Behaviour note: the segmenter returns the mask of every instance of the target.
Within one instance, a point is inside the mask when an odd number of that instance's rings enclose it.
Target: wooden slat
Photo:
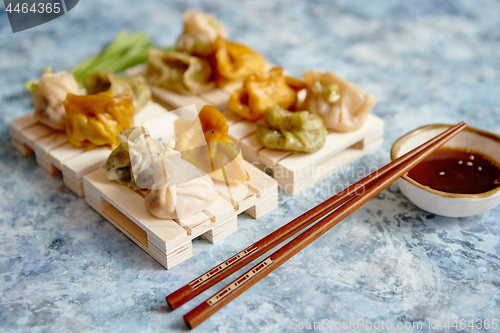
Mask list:
[[[212,243],[216,243],[224,238],[237,231],[238,227],[236,214],[234,217],[227,221],[223,224],[216,225],[210,230],[202,235],[202,236],[208,240]]]
[[[53,149],[63,145],[64,144],[68,143],[68,137],[66,132],[55,131],[47,136],[40,139],[36,140],[35,145],[35,154],[43,156],[48,159],[49,155],[49,152]]]
[[[294,153],[291,151],[283,151],[265,148],[258,151],[258,155],[259,161],[263,163],[264,165],[269,166],[273,168],[282,160],[288,156],[292,155]]]
[[[179,108],[187,105],[194,104],[199,111],[203,106],[208,104],[208,102],[201,98],[195,95],[182,95],[163,89],[154,86],[150,86],[151,90],[154,95],[165,101],[170,105],[171,105],[175,108]]]
[[[232,217],[237,215],[235,207],[227,200],[219,196],[213,204],[203,210],[206,215],[210,217],[212,223],[219,223]]]
[[[53,166],[50,162],[50,160],[42,155],[43,154],[35,154],[37,164],[45,171],[49,174],[49,175],[54,176],[61,174],[61,171]]]
[[[131,189],[110,181],[106,178],[104,169],[100,168],[85,176],[84,180],[90,183],[99,190],[101,197],[111,204],[126,216],[137,224],[140,228],[144,230],[150,235],[154,236],[164,244],[163,248],[167,249],[174,248],[188,238],[187,231],[172,220],[167,220],[159,219],[153,216],[148,212],[144,203],[144,199]]]
[[[191,237],[192,238],[196,237],[207,231],[211,226],[211,221],[210,217],[202,212],[199,212],[187,218],[179,219],[175,220],[180,226],[184,228]],[[198,233],[194,236],[193,233]]]
[[[255,133],[256,131],[256,124],[252,122],[246,121],[239,121],[241,122],[234,123],[229,127],[228,136],[237,144],[239,144],[241,140]]]
[[[188,218],[179,220],[177,225],[176,221],[159,219],[151,215],[146,209],[143,197],[129,188],[107,180],[104,169],[100,168],[84,176],[83,183],[87,203],[123,232],[166,268],[170,268],[192,256],[192,247],[191,240],[201,235],[212,242],[216,242],[237,230],[237,214],[247,210],[251,216],[258,217],[277,206],[277,182],[250,164],[246,163],[251,179],[247,184],[232,184],[228,187],[224,183],[213,181],[221,195],[213,204],[204,210]],[[107,208],[106,212],[100,211],[104,201],[105,206],[109,205],[115,208]],[[147,235],[147,245],[145,245],[144,234],[141,230],[145,231]],[[234,205],[228,201],[233,200]],[[134,223],[135,227],[129,224]]]
[[[35,144],[34,146],[36,140],[46,136],[54,132],[55,131],[50,128],[40,124],[36,124],[27,128],[22,130],[20,134],[22,138],[22,142],[26,144],[29,147],[34,150],[35,146]]]
[[[261,163],[259,159],[259,151],[264,148],[260,142],[257,136],[255,133],[241,140],[238,144],[242,152],[243,156],[244,159],[248,161],[257,162]]]
[[[65,186],[69,188],[69,189],[80,197],[84,197],[84,190],[83,181],[81,180],[79,181],[70,177],[68,177],[63,171],[63,182]]]
[[[150,101],[146,106],[135,115],[134,116],[134,126],[138,126],[149,120],[150,120],[158,116],[167,112],[167,110],[163,107],[157,103]]]
[[[83,153],[79,154],[64,162],[63,167],[63,171],[67,176],[72,178],[78,181],[86,174],[104,165],[108,157],[111,152],[111,149],[107,147],[103,147],[90,150]]]
[[[49,160],[54,166],[60,170],[63,170],[63,166],[65,162],[78,155],[85,151],[82,149],[74,148],[69,142],[54,149],[49,152]]]
[[[363,149],[355,148],[355,146],[346,149],[315,166],[312,175],[308,178],[296,180],[295,182],[285,177],[275,179],[279,182],[279,186],[289,194],[294,195],[299,193],[314,184],[320,181],[334,172],[338,171],[339,168],[356,160],[382,145],[383,141],[383,136],[372,140],[371,144],[363,146]]]
[[[332,132],[328,133],[326,139],[325,146],[316,152],[311,154],[299,153],[295,153],[280,160],[278,164],[283,170],[287,172],[290,178],[297,179],[298,177],[302,178],[306,178],[310,177],[311,168],[321,163],[331,157],[337,154],[363,139],[369,132],[373,132],[373,129],[383,129],[383,121],[379,118],[370,114],[364,126],[358,130],[346,133]]]
[[[229,99],[230,94],[226,91],[222,89],[213,89],[213,90],[199,94],[199,97],[203,99],[207,102],[207,104],[211,105],[215,107],[219,110],[223,110],[228,108],[227,104]]]
[[[231,110],[230,109],[226,109],[224,110],[220,110],[221,112],[225,117],[230,127],[235,123],[242,121],[243,121],[243,118]]]
[[[269,176],[254,166],[249,162],[245,160],[244,163],[246,169],[250,176],[250,180],[247,182],[247,186],[248,186],[256,193],[258,198],[260,198],[262,194],[269,192],[277,192],[278,190],[276,182],[273,178]]]
[[[12,137],[11,140],[13,146],[25,156],[30,156],[33,152],[34,151],[23,143]]]
[[[20,135],[21,131],[34,125],[37,124],[37,120],[35,118],[33,113],[31,113],[24,116],[14,120],[8,123],[9,130],[11,138],[15,139],[19,142],[23,142],[23,140]]]

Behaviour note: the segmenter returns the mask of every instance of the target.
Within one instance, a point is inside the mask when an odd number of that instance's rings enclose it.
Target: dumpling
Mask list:
[[[278,105],[274,105],[266,110],[265,117],[257,122],[257,136],[264,147],[274,149],[288,150],[311,153],[315,152],[324,146],[326,139],[327,131],[321,118],[317,115],[311,114],[307,111],[291,112],[283,109]]]
[[[250,179],[249,175],[245,168],[241,152],[239,148],[228,136],[228,126],[226,118],[213,106],[205,105],[200,111],[197,118],[193,121],[178,120],[174,125],[177,138],[175,149],[182,153],[182,158],[209,174],[211,178],[220,181],[230,183],[244,183]],[[222,169],[226,172],[224,176]]]
[[[169,52],[165,53],[161,51],[152,49],[149,53],[148,62],[146,73],[146,79],[153,85],[185,95],[200,93],[214,88],[212,70],[208,60],[187,54],[178,52]]]
[[[88,94],[96,94],[102,92],[107,91],[116,96],[125,94],[133,97],[134,113],[139,112],[151,99],[151,92],[144,78],[139,76],[131,77],[120,77],[107,70],[100,70],[89,75],[84,78],[83,82]]]
[[[122,131],[118,136],[117,139],[121,140],[121,144],[111,153],[106,162],[106,175],[109,180],[116,181],[121,184],[130,187],[135,190],[150,188],[154,182],[153,170],[152,166],[153,162],[152,158],[166,150],[165,146],[159,141],[150,137],[146,128],[142,127],[137,127]]]
[[[231,82],[242,80],[248,75],[262,72],[265,65],[264,58],[258,53],[245,45],[229,41],[219,38],[217,41],[217,50],[215,54],[216,72],[216,80],[218,85],[223,86]]]
[[[202,211],[213,203],[219,195],[211,178],[205,173],[190,163],[182,159],[180,154],[175,151],[171,154],[160,157],[153,165],[154,175],[154,184],[145,196],[145,204],[148,211],[154,216],[163,219],[181,219],[189,217],[198,212]]]
[[[73,74],[72,73],[63,71],[55,73],[49,71],[44,73],[43,73],[38,83],[32,86],[32,97],[35,109],[35,118],[43,124],[56,130],[64,131],[66,127],[66,119],[67,119],[63,103],[68,93],[75,95],[80,95],[80,88]]]
[[[288,76],[283,76],[283,68],[279,67],[275,67],[265,73],[257,74],[252,74],[246,77],[243,82],[243,87],[234,91],[229,98],[228,105],[232,110],[242,117],[252,121],[256,121],[264,117],[266,109],[276,104],[287,110],[295,108],[297,100],[297,92],[305,88],[306,86],[305,82]]]
[[[126,95],[114,96],[108,92],[104,92],[94,95],[77,96],[69,93],[63,103],[67,116],[66,131],[70,144],[76,148],[91,149],[102,146],[107,146],[111,148],[115,148],[119,142],[117,138],[118,134],[124,130],[134,126],[134,122],[133,97]]]
[[[225,39],[226,37],[226,30],[223,24],[218,21],[214,16],[202,12],[191,10],[186,10],[184,13],[184,31],[177,41],[176,48],[179,51],[188,53],[193,55],[204,56],[209,56],[214,54],[216,50],[216,42],[218,37]]]
[[[302,75],[308,86],[307,93],[302,109],[308,110],[313,113],[320,115],[323,119],[327,128],[334,131],[347,132],[357,130],[363,126],[368,115],[376,102],[376,98],[372,95],[366,93],[353,83],[339,77],[330,70],[324,73],[314,70],[302,73]]]

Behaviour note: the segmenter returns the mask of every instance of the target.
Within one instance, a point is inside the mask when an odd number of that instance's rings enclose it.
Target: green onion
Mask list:
[[[164,48],[160,48],[154,45],[151,41],[151,37],[143,32],[137,31],[127,35],[126,30],[120,30],[112,42],[99,54],[92,56],[73,67],[71,70],[80,86],[84,86],[82,84],[84,77],[98,70],[107,70],[114,73],[123,71],[129,68],[146,62],[148,58],[149,50],[153,48],[159,49],[165,52],[170,52],[176,50],[173,46]],[[39,79],[27,81],[24,85],[26,90],[31,90],[36,89]]]
[[[100,54],[93,56],[77,65],[71,70],[77,80],[81,85],[84,77],[98,70],[108,70],[115,73],[145,62],[147,61],[149,50],[157,47],[150,41],[151,37],[144,33],[137,31],[129,35],[122,29],[114,39]],[[168,52],[173,50],[173,47],[169,47],[161,50]]]
[[[203,47],[204,44],[202,40],[198,38],[198,39],[195,40],[195,46],[196,48],[200,48]]]

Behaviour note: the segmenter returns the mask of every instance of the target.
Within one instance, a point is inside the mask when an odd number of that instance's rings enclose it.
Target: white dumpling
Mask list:
[[[227,35],[224,25],[217,20],[214,16],[202,12],[191,10],[187,10],[184,14],[184,31],[177,41],[176,48],[179,51],[186,52],[193,55],[204,56],[209,56],[216,52],[216,41],[219,37],[225,39]]]
[[[69,72],[62,71],[55,73],[47,72],[42,75],[38,83],[34,88],[32,92],[32,97],[35,109],[35,116],[38,121],[56,130],[64,131],[66,126],[66,114],[62,102],[66,99],[66,95],[69,93],[77,95],[81,95],[79,86],[73,74]]]
[[[183,219],[191,216],[196,213],[201,211],[211,205],[218,198],[218,193],[212,180],[208,175],[190,163],[182,159],[180,153],[174,151],[172,154],[161,157],[153,166],[155,180],[153,185],[145,197],[145,202],[147,210],[153,215],[159,218],[166,219]]]
[[[148,188],[152,186],[154,181],[153,170],[153,156],[162,153],[168,149],[159,141],[149,137],[148,131],[143,127],[137,127],[122,131],[117,138],[122,142],[109,156],[106,163],[106,174],[108,179],[129,187],[135,190]]]
[[[313,69],[302,74],[303,77],[308,87],[306,98],[302,106],[302,108],[322,117],[328,130],[343,132],[348,132],[356,130],[363,126],[369,113],[372,109],[376,102],[376,98],[372,95],[366,93],[353,83],[341,78],[331,71],[323,73]]]

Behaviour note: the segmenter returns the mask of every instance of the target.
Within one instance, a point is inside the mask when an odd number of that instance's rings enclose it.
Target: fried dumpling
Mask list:
[[[38,83],[32,86],[32,97],[35,109],[35,118],[43,124],[56,130],[64,131],[66,127],[66,122],[67,118],[63,103],[68,93],[75,95],[80,95],[80,88],[73,74],[72,73],[63,71],[55,73],[49,71],[42,74],[42,75]]]
[[[149,83],[158,87],[174,91],[178,93],[187,95],[200,93],[214,88],[214,85],[211,66],[208,60],[180,52],[169,52],[165,53],[161,51],[152,49],[149,53],[148,62],[146,73],[146,78]]]
[[[134,121],[133,98],[128,95],[113,96],[110,92],[102,92],[95,95],[88,95],[80,96],[69,94],[63,102],[67,117],[66,130],[70,144],[75,148],[92,149],[97,147],[106,146],[110,148],[114,148],[120,143],[117,139],[118,134],[124,130],[134,126]]]
[[[263,118],[267,108],[277,104],[284,109],[289,110],[295,107],[297,100],[297,92],[307,87],[303,81],[284,75],[282,67],[275,67],[264,73],[247,75],[244,80],[242,88],[234,90],[228,101],[228,107],[245,119],[252,121],[256,121]]]
[[[301,109],[307,110],[322,117],[325,123],[326,127],[330,130],[342,132],[349,132],[361,128],[364,124],[370,111],[376,103],[376,98],[372,95],[366,93],[353,83],[339,77],[330,70],[324,73],[314,70],[302,73],[302,75],[308,86],[306,98]]]
[[[135,190],[150,188],[154,182],[153,170],[152,166],[153,162],[153,157],[165,151],[165,146],[159,141],[150,137],[146,128],[142,127],[135,127],[123,131],[118,135],[117,139],[121,140],[121,144],[111,153],[106,162],[106,175],[108,179],[129,187]]]
[[[154,183],[145,197],[145,204],[147,209],[153,216],[164,219],[181,219],[189,217],[198,212],[202,211],[213,203],[219,195],[211,178],[205,173],[190,163],[182,159],[180,153],[174,151],[170,154],[158,158],[153,165],[154,175]]]
[[[130,77],[121,77],[112,73],[112,72],[105,70],[100,70],[89,75],[84,78],[83,82],[88,94],[96,94],[102,92],[107,91],[116,96],[125,94],[133,97],[134,113],[138,113],[151,99],[151,92],[144,78],[140,76]]]
[[[184,31],[177,41],[176,48],[179,51],[199,56],[209,56],[215,53],[217,47],[216,44],[217,38],[226,38],[226,30],[223,24],[218,21],[214,16],[201,12],[193,10],[186,10],[184,13]]]
[[[223,86],[231,82],[242,80],[248,75],[262,72],[265,65],[264,58],[254,50],[247,46],[219,38],[217,41],[217,50],[215,53],[216,73],[215,73],[218,86]]]

